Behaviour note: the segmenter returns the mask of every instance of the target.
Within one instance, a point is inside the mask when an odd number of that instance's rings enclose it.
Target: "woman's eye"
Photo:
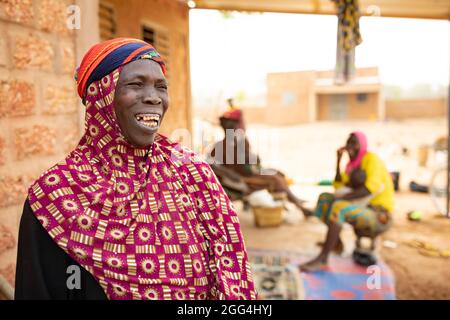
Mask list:
[[[139,82],[131,82],[127,84],[130,86],[140,86],[143,84]]]

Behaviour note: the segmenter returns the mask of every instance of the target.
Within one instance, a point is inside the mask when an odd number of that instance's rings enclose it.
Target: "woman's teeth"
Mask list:
[[[156,114],[137,114],[136,117],[137,121],[146,126],[151,128],[155,128],[158,126],[160,118],[160,115]]]

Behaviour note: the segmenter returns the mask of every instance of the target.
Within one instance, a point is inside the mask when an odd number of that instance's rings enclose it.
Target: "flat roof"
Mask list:
[[[331,0],[193,0],[196,8],[203,9],[211,9],[235,11],[274,12],[311,14],[328,14],[332,15],[336,14],[335,5]],[[359,0],[361,14],[365,16],[397,17],[410,18],[443,19],[450,20],[450,0]]]

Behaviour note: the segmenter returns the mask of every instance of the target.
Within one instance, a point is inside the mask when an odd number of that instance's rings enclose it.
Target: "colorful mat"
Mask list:
[[[298,267],[302,263],[312,258],[297,252],[250,249],[249,255],[257,289],[261,299],[302,300],[339,300],[343,299],[356,300],[395,300],[395,283],[393,274],[387,265],[380,261],[375,265],[367,268],[354,263],[351,257],[330,256],[330,265],[327,269],[312,273],[300,273]]]

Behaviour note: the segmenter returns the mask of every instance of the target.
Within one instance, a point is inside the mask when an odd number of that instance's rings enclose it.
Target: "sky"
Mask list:
[[[232,18],[225,19],[218,10],[190,10],[190,39],[191,75],[194,103],[209,99],[213,103],[218,99],[222,100],[229,96],[235,96],[239,91],[244,91],[249,95],[260,95],[265,93],[266,87],[265,83],[268,72],[311,70],[325,70],[334,68],[336,47],[337,17],[328,15],[310,15],[267,13],[233,13]],[[363,17],[359,20],[363,43],[356,49],[356,67],[379,66],[381,83],[401,86],[406,88],[425,83],[434,86],[449,85],[450,22],[438,20]]]

